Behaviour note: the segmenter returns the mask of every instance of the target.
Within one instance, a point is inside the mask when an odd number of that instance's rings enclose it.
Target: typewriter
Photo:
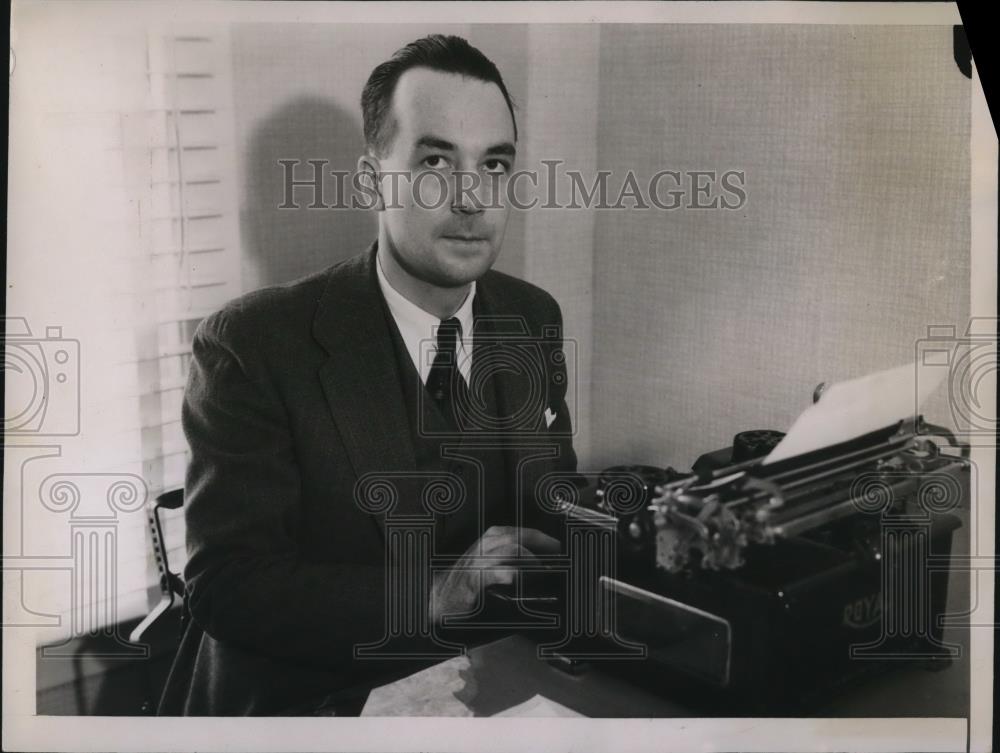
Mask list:
[[[948,430],[928,425],[919,417],[822,449],[771,463],[762,460],[783,435],[773,431],[737,434],[733,447],[702,456],[688,473],[648,466],[617,466],[605,470],[566,511],[569,536],[582,542],[575,549],[588,552],[583,576],[573,576],[566,597],[565,624],[573,635],[542,647],[567,665],[595,663],[669,695],[683,697],[694,708],[730,715],[788,715],[817,709],[835,693],[875,671],[915,663],[930,669],[947,666],[958,650],[943,641],[940,618],[945,609],[953,532],[961,525],[953,510],[968,503],[968,452]],[[598,610],[593,620],[583,612]]]

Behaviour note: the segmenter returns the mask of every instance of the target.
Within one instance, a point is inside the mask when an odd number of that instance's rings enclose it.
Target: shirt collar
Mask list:
[[[426,351],[428,342],[433,343],[436,339],[436,331],[442,320],[413,303],[395,289],[384,274],[379,256],[376,252],[376,269],[378,282],[386,302],[413,362],[417,367],[422,380],[426,381],[432,360],[420,355],[422,342]],[[472,350],[473,318],[473,302],[476,292],[476,282],[473,281],[469,292],[462,304],[453,316],[459,320],[462,335],[460,345],[459,364],[460,370],[468,381],[468,368]]]

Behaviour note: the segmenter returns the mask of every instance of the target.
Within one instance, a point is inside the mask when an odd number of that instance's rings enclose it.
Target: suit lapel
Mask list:
[[[515,520],[523,520],[539,464],[533,461],[546,448],[540,447],[535,418],[541,419],[542,409],[532,404],[545,401],[545,385],[533,384],[532,374],[544,373],[541,362],[530,366],[526,359],[535,360],[538,351],[531,346],[531,333],[523,317],[511,311],[497,291],[491,286],[488,275],[477,284],[475,336],[473,350],[473,365],[474,383],[479,383],[485,375],[482,370],[488,370],[496,388],[498,417],[503,430],[498,434],[506,457],[508,498],[517,511]]]
[[[531,375],[527,373],[525,358],[534,360],[537,351],[530,346],[532,336],[522,315],[512,312],[495,289],[488,274],[478,282],[474,308],[475,314],[473,356],[473,383],[479,383],[483,369],[488,369],[496,387],[499,415],[505,428],[504,435],[519,435],[523,438],[531,436],[536,427],[531,422],[535,415],[516,415],[541,397],[544,402],[544,385],[533,385]],[[539,362],[531,372],[537,375],[542,366]]]
[[[374,245],[364,256],[348,262],[348,266],[332,274],[319,304],[314,322],[314,335],[331,356],[319,370],[322,386],[333,417],[341,434],[355,473],[359,479],[368,474],[383,474],[397,488],[401,475],[415,470],[416,464],[410,426],[392,339],[374,269]],[[415,512],[412,506],[420,503],[410,494],[400,493],[393,515]],[[374,516],[383,524],[382,516]]]

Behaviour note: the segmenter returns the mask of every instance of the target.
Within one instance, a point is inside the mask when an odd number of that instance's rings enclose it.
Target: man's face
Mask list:
[[[391,108],[395,126],[386,154],[380,158],[381,193],[386,206],[381,216],[394,259],[412,276],[436,287],[459,287],[479,278],[491,267],[500,250],[507,221],[506,182],[513,164],[515,138],[512,117],[500,89],[493,83],[417,67],[404,73],[397,83]]]

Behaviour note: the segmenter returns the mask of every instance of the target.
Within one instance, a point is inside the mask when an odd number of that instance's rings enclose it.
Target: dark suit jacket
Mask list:
[[[207,715],[309,713],[315,706],[364,693],[389,671],[400,672],[399,662],[354,661],[354,644],[378,641],[384,633],[385,550],[383,516],[365,512],[355,501],[355,485],[364,474],[406,472],[415,469],[414,451],[389,322],[374,272],[374,249],[301,281],[244,295],[204,321],[197,330],[183,412],[184,427],[192,452],[185,498],[189,559],[185,572],[190,619],[161,702],[160,713]],[[544,379],[541,391],[515,369],[502,369],[495,375],[500,413],[520,416],[503,430],[509,469],[519,469],[530,524],[535,483],[543,474],[575,470],[558,304],[540,288],[491,270],[477,284],[473,370],[477,369],[480,342],[510,342]],[[544,409],[557,415],[548,427]]]

